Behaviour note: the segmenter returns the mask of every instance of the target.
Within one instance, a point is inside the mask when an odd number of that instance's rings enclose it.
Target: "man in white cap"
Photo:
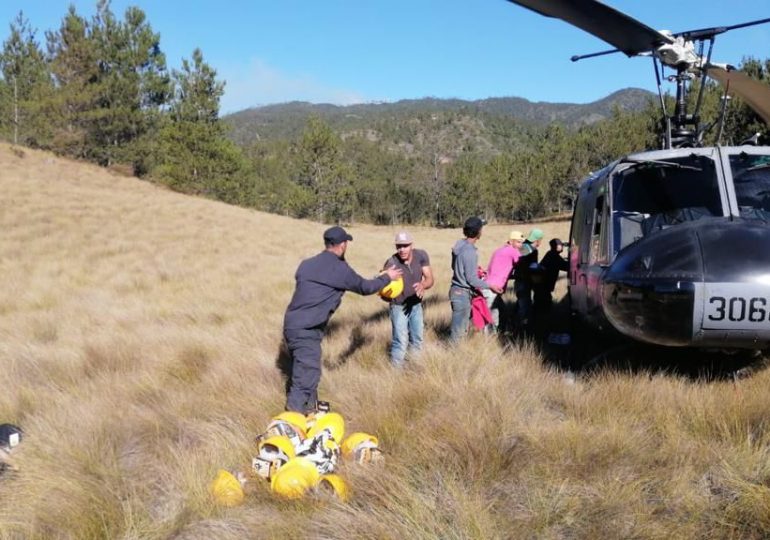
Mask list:
[[[396,234],[395,239],[396,252],[385,262],[384,268],[395,267],[402,271],[402,276],[404,283],[404,288],[402,293],[390,300],[389,313],[392,326],[392,342],[390,352],[390,361],[394,367],[403,367],[408,347],[414,352],[418,352],[422,347],[424,325],[422,303],[425,291],[433,286],[434,280],[428,254],[423,250],[414,248],[412,235],[405,231],[401,231]]]
[[[494,252],[490,260],[487,270],[486,280],[490,285],[494,285],[503,290],[499,294],[490,289],[482,289],[482,293],[485,298],[491,313],[495,332],[500,328],[500,310],[502,306],[502,297],[512,272],[520,258],[520,250],[525,238],[524,234],[518,230],[514,230],[509,233],[509,240]]]

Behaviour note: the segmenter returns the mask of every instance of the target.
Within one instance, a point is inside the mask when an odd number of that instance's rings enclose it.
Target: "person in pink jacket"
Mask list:
[[[500,309],[502,306],[502,294],[504,293],[508,280],[520,257],[520,249],[525,238],[524,234],[521,231],[515,230],[510,232],[508,241],[494,252],[491,258],[487,269],[486,280],[490,285],[494,285],[502,290],[501,294],[496,293],[490,289],[483,289],[482,292],[485,298],[493,319],[494,330],[497,332],[500,324]]]

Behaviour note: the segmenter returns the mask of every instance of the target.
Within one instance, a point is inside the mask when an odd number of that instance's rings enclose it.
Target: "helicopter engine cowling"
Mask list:
[[[680,224],[656,231],[621,251],[603,276],[602,303],[605,317],[619,332],[640,341],[667,346],[688,346],[730,348],[764,348],[770,344],[770,227],[764,222],[740,219],[713,218]]]

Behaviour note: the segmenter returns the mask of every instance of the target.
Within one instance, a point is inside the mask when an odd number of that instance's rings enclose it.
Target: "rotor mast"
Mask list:
[[[715,36],[731,30],[770,22],[768,18],[732,25],[698,29],[675,33],[655,30],[635,19],[597,0],[508,0],[545,16],[561,19],[611,44],[615,49],[584,55],[571,56],[573,61],[621,52],[629,56],[653,56],[663,117],[665,147],[693,147],[701,144],[707,126],[700,126],[700,111],[703,100],[706,74],[722,82],[734,77],[731,66],[717,66],[710,63]],[[668,79],[676,84],[676,96],[673,114],[667,114],[661,88],[657,65],[657,60],[677,72]],[[770,112],[770,100],[758,96],[761,92],[752,87],[741,95],[764,119]],[[690,115],[687,111],[688,82],[700,78],[700,89],[694,113]],[[703,46],[707,40],[709,44],[707,56],[703,57]],[[695,41],[699,42],[699,53],[695,53]],[[750,83],[741,80],[741,86],[749,87]]]

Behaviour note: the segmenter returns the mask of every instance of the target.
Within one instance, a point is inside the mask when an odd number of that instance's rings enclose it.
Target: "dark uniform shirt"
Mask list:
[[[389,267],[393,265],[402,270],[403,274],[404,289],[402,293],[390,302],[397,304],[408,304],[413,305],[421,302],[414,289],[414,285],[422,280],[422,268],[430,265],[429,256],[424,250],[417,249],[413,249],[411,265],[406,264],[400,260],[396,253],[385,262],[385,268]]]
[[[359,275],[343,260],[330,251],[324,251],[319,254],[303,261],[299,266],[295,274],[296,286],[293,296],[287,308],[284,319],[284,329],[306,329],[324,327],[338,306],[345,291],[351,291],[364,295],[372,294],[389,283],[390,279],[386,274],[367,280]]]
[[[547,252],[540,263],[542,270],[544,286],[549,291],[553,291],[560,271],[569,271],[569,262],[563,258],[561,256],[558,252],[550,250],[552,251]]]
[[[533,246],[529,241],[525,241],[522,245],[529,245],[531,252],[521,257],[518,262],[514,270],[513,278],[518,281],[531,284],[532,282],[532,270],[534,270],[538,262],[538,249]]]

